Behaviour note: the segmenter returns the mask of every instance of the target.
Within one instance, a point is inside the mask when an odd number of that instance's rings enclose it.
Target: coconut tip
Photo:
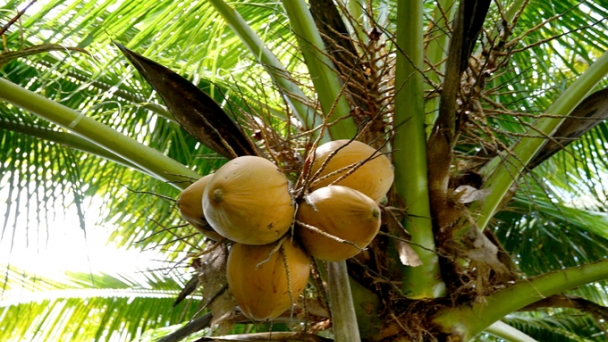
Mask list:
[[[215,202],[219,202],[223,201],[224,197],[224,193],[220,188],[213,190],[212,199]]]

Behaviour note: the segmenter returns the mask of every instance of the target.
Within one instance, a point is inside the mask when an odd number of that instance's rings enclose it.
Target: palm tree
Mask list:
[[[492,1],[285,0],[280,2],[234,1],[85,2],[76,0],[71,2],[3,2],[4,50],[0,57],[0,140],[2,155],[0,189],[8,198],[1,239],[13,237],[17,227],[9,228],[23,210],[41,213],[73,201],[82,218],[85,198],[103,198],[107,220],[120,225],[111,238],[116,244],[136,248],[160,248],[168,261],[183,262],[184,255],[218,247],[179,219],[173,201],[188,184],[227,161],[205,136],[192,137],[178,107],[187,99],[154,82],[154,72],[143,66],[139,53],[180,74],[222,106],[213,114],[229,116],[296,182],[309,151],[326,140],[358,138],[391,156],[395,171],[394,187],[383,207],[384,228],[363,256],[340,263],[318,264],[319,276],[306,294],[309,305],[325,299],[327,286],[331,311],[305,318],[303,341],[332,336],[337,341],[469,341],[534,341],[602,341],[606,339],[608,256],[607,180],[608,128],[606,124],[604,77],[608,71],[605,4],[602,0],[531,2],[526,0]],[[192,308],[176,314],[162,295],[115,307],[100,299],[74,303],[81,311],[61,310],[55,324],[41,325],[49,316],[41,302],[13,303],[2,296],[0,335],[74,337],[65,327],[79,325],[87,311],[116,310],[115,318],[82,324],[84,339],[141,338],[143,331],[193,319]],[[202,271],[203,318],[166,337],[170,341],[208,325],[230,307],[215,305],[224,288],[193,256],[195,270]],[[268,329],[237,318],[220,322],[220,333],[244,334]],[[6,265],[3,294],[7,293],[25,274]],[[296,316],[279,318],[271,329],[291,331],[299,321]],[[84,286],[109,290],[137,285],[101,280]],[[32,280],[32,291],[62,288],[62,283],[39,286]],[[156,289],[179,291],[184,282],[174,281]],[[112,45],[112,40],[126,45],[128,60]],[[158,319],[154,324],[144,305],[155,306]],[[79,297],[76,291],[54,300]],[[151,338],[168,331],[148,331]],[[131,59],[145,78],[126,62]],[[45,225],[41,219],[26,228]],[[113,304],[124,296],[109,297]],[[29,319],[20,319],[26,307]],[[188,88],[181,82],[177,93]]]

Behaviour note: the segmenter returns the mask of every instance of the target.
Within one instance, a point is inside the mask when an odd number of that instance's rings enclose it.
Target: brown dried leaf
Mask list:
[[[476,201],[481,200],[488,196],[491,191],[490,188],[480,190],[468,185],[462,185],[454,190],[454,199],[463,204],[467,204]]]
[[[532,169],[537,166],[594,127],[605,120],[608,116],[608,87],[594,93],[584,99],[562,123],[552,136],[554,140],[548,140],[545,144],[528,165],[528,169]]]
[[[401,263],[404,265],[414,267],[422,265],[422,262],[417,254],[406,240],[412,238],[404,228],[400,222],[404,216],[400,211],[390,207],[383,207],[384,211],[382,216],[384,219],[388,229],[388,231],[396,237],[395,241],[395,245],[397,249]]]
[[[176,120],[187,132],[202,143],[221,155],[229,159],[245,155],[260,155],[258,148],[214,100],[190,82],[167,68],[126,48],[122,44],[114,43],[156,91],[161,97]]]
[[[396,245],[401,263],[406,266],[416,267],[422,265],[422,262],[417,254],[407,242],[400,240],[396,240]]]
[[[478,229],[475,227],[471,227],[469,231],[465,236],[463,241],[468,249],[465,255],[476,263],[477,267],[484,265],[488,267],[500,275],[506,275],[510,276],[510,272],[506,265],[501,262],[498,256],[499,248]]]

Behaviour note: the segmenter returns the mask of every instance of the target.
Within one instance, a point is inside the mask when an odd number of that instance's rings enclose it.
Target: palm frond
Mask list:
[[[591,262],[603,259],[608,251],[606,233],[607,219],[605,215],[599,213],[595,214],[555,203],[545,196],[539,195],[531,202],[529,197],[519,195],[508,209],[496,215],[497,222],[493,230],[506,249],[517,261],[521,270],[528,275],[538,274],[576,265],[587,262]],[[554,253],[557,249],[561,253]]]
[[[260,127],[286,133],[285,143],[295,147],[303,139],[293,117],[293,108],[285,104],[289,92],[281,92],[258,59],[244,47],[209,1],[139,2],[38,0],[7,32],[5,56],[18,57],[1,66],[0,76],[97,120],[182,163],[199,174],[208,174],[225,162],[185,133],[174,121],[156,94],[111,46],[114,40],[178,72],[215,99],[250,135]],[[0,104],[0,196],[5,217],[0,222],[0,242],[11,247],[13,239],[23,236],[33,246],[44,243],[33,238],[55,233],[46,231],[56,211],[74,212],[85,229],[83,218],[92,202],[104,204],[99,220],[117,226],[111,237],[115,245],[158,250],[169,261],[184,263],[186,253],[204,248],[202,236],[179,219],[172,200],[180,194],[173,187],[127,167],[72,149],[64,130],[4,102]],[[546,112],[559,97],[608,47],[608,7],[604,0],[498,1],[493,2],[466,75],[472,82],[467,90],[484,89],[477,106],[463,117],[452,172],[476,172],[490,158],[510,155],[508,148],[521,139],[547,139],[547,132],[530,131],[539,120],[555,120]],[[603,259],[608,253],[607,185],[608,123],[602,123],[521,179],[516,196],[492,219],[490,228],[514,258],[523,278]],[[154,338],[192,317],[196,305],[188,301],[186,309],[169,309],[183,282],[161,273],[137,279],[123,275],[71,274],[68,280],[27,278],[24,271],[6,267],[0,318],[8,327],[0,327],[0,339],[35,338],[57,340],[79,338],[100,340]],[[302,24],[278,2],[235,0],[228,3],[288,72],[302,99],[319,99],[307,68],[312,64],[303,59],[297,38],[306,38],[296,24]],[[374,32],[382,37],[383,50],[392,62],[399,50],[391,33],[405,20],[397,12],[398,0],[357,0],[338,7],[357,49],[366,49]],[[550,309],[510,315],[505,321],[541,341],[600,341],[606,338],[591,317],[570,310]],[[422,46],[437,37],[452,38],[450,15],[436,5],[459,1],[424,1],[420,1],[422,17],[416,28],[433,27],[431,20],[448,23],[435,26],[442,34],[427,33]],[[511,57],[485,75],[476,73],[476,64],[495,43],[498,32],[512,29],[513,33],[504,52]],[[438,57],[423,66],[421,75],[434,74],[422,96],[428,105],[440,95],[445,59]],[[569,291],[606,306],[606,281]],[[0,3],[0,26],[5,24],[25,2],[9,0]],[[395,154],[401,163],[412,155],[411,137],[404,137]],[[526,4],[515,27],[504,26],[503,14],[513,15],[521,4]],[[47,44],[58,44],[79,50],[49,51],[38,54],[27,53]],[[388,122],[393,118],[392,98],[385,99]],[[37,300],[21,301],[27,296],[14,297],[17,289]],[[420,119],[430,124],[433,113],[422,113]],[[436,56],[444,56],[447,44],[441,43]],[[293,159],[301,158],[307,151],[293,150]],[[372,60],[379,56],[356,50]],[[313,100],[305,104],[320,113]],[[238,326],[234,332],[244,332],[250,327]],[[477,340],[496,341],[485,334]],[[605,79],[597,84],[604,89],[608,83]],[[398,75],[402,82],[412,75]],[[417,198],[406,205],[423,203]],[[27,132],[27,127],[41,130]]]
[[[553,312],[519,313],[507,316],[504,321],[531,336],[539,341],[576,342],[605,341],[606,337],[605,332],[602,327],[598,327],[597,323],[589,315],[576,313],[569,310],[557,310]]]
[[[0,317],[3,322],[0,332],[0,339],[7,341],[15,341],[25,338],[35,340],[93,340],[108,341],[116,339],[132,340],[138,338],[147,330],[170,326],[191,319],[198,310],[196,301],[187,300],[186,304],[173,309],[173,300],[178,293],[180,284],[183,280],[179,278],[170,278],[154,272],[143,272],[138,276],[118,274],[114,275],[83,273],[68,273],[61,277],[47,277],[29,273],[9,267],[10,276],[7,290],[3,291],[0,301]]]

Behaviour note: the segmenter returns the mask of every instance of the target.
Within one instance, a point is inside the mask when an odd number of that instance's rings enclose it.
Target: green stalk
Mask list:
[[[445,58],[448,50],[449,41],[447,31],[443,29],[436,29],[433,34],[433,39],[428,44],[426,55],[428,62],[435,66]],[[448,22],[451,22],[454,16],[455,10],[457,7],[456,0],[439,0],[438,5],[434,11],[433,20],[434,26],[441,28],[448,27]],[[434,125],[438,115],[440,97],[439,96],[426,100],[425,107],[425,122],[427,126],[427,134],[430,135],[430,131]],[[438,73],[431,69],[426,72],[426,76],[429,80],[438,85],[442,81]],[[443,74],[445,68],[445,62],[436,69]],[[429,90],[433,89],[431,85],[425,83],[425,89]],[[447,17],[447,23],[442,12],[438,7],[441,7]]]
[[[361,338],[366,341],[377,341],[381,339],[380,335],[381,335],[380,327],[383,327],[383,322],[380,316],[380,300],[377,294],[371,291],[366,287],[350,277],[349,280],[350,288],[354,304],[355,313],[357,317],[358,329]]]
[[[354,304],[354,309],[357,319],[359,335],[364,341],[377,341],[381,339],[381,332],[380,328],[384,325],[380,313],[380,299],[377,294],[373,292],[366,287],[350,277],[348,277],[349,285]],[[317,268],[322,279],[329,283],[328,268],[324,262],[316,261],[318,267]],[[336,275],[342,276],[340,272]],[[350,309],[343,311],[347,313]],[[339,287],[333,287],[339,290]],[[338,298],[338,303],[341,301]],[[339,307],[337,310],[341,310]]]
[[[527,165],[544,143],[546,139],[524,137],[511,147],[512,154],[497,156],[480,171],[486,178],[485,188],[491,188],[492,190],[482,205],[480,214],[477,221],[479,229],[483,230],[495,213],[507,192]],[[567,116],[602,79],[608,72],[608,52],[606,52],[592,65],[546,110],[546,114]],[[525,134],[531,136],[542,134],[551,135],[563,120],[559,120],[552,118],[541,118]]]
[[[501,321],[497,321],[484,330],[485,332],[508,341],[513,342],[538,342],[528,335],[517,329]]]
[[[503,16],[507,24],[512,25],[516,14],[523,9],[524,4],[530,0],[512,0],[512,3],[505,12],[503,8]],[[496,25],[491,31],[490,36],[493,39],[497,38],[499,34],[499,30]]]
[[[104,149],[93,143],[79,136],[72,134],[63,132],[55,131],[41,127],[26,125],[20,123],[5,121],[0,121],[0,129],[4,129],[10,131],[27,135],[66,146],[75,149],[92,154],[97,156],[136,170],[144,173],[149,174],[134,164],[109,151]]]
[[[359,331],[349,280],[346,261],[328,262],[328,280],[332,322],[332,327],[334,335],[335,342],[357,342],[361,341]]]
[[[295,34],[306,63],[320,103],[324,113],[329,117],[329,123],[341,119],[337,123],[330,126],[329,130],[333,139],[350,139],[356,134],[357,128],[350,115],[350,106],[345,96],[342,92],[342,84],[337,73],[333,68],[333,63],[325,53],[324,44],[307,5],[304,0],[283,0],[282,2],[290,21],[291,26]]]
[[[304,0],[284,0],[283,5],[289,18],[293,30],[296,36],[314,85],[319,100],[325,114],[331,122],[342,119],[329,127],[329,131],[333,139],[350,139],[356,134],[357,128],[350,115],[350,107],[342,91],[342,85],[333,67],[333,63],[324,53],[324,44],[309,10]],[[332,317],[332,324],[335,341],[340,342],[356,342],[360,341],[359,329],[355,312],[355,306],[350,287],[346,262],[328,262],[328,277]]]
[[[422,0],[398,1],[397,43],[400,49],[397,55],[396,84],[398,91],[395,97],[395,123],[396,129],[393,148],[393,161],[395,169],[395,187],[397,194],[403,198],[409,215],[404,221],[404,225],[412,237],[412,247],[419,256],[423,264],[417,267],[405,267],[405,280],[403,284],[403,292],[415,299],[439,297],[445,295],[445,285],[441,279],[437,255],[434,251],[435,243],[432,228],[429,200],[427,172],[423,80],[419,70],[423,70],[423,25]]]
[[[364,7],[365,5],[364,0],[349,0],[347,5],[348,11],[351,17],[354,18],[354,21],[360,23],[360,26],[355,25],[352,28],[355,34],[356,38],[362,45],[366,46],[369,42],[369,38],[367,34],[369,30],[369,19],[364,11]],[[361,50],[361,46],[357,46],[357,50]]]
[[[509,24],[514,18],[516,14],[522,7],[527,0],[514,0],[510,7],[509,8],[505,13],[504,17]]]
[[[185,180],[180,175],[184,177],[201,178],[198,174],[176,161],[151,148],[140,143],[118,132],[111,128],[88,117],[76,111],[23,88],[3,78],[0,78],[0,98],[18,107],[31,112],[64,128],[75,133],[89,141],[100,146],[114,154],[121,157],[150,174],[163,181],[169,182],[178,189],[183,189],[188,185],[181,182],[175,182]]]
[[[453,334],[460,337],[462,341],[467,341],[488,327],[508,314],[547,297],[558,294],[576,287],[603,280],[608,278],[608,259],[593,263],[562,270],[523,280],[509,287],[485,297],[483,301],[479,301],[459,307],[440,310],[432,319],[444,333]]]
[[[280,62],[277,58],[265,45],[261,39],[244,20],[237,11],[222,0],[208,0],[215,8],[254,56],[265,69],[279,88],[299,120],[309,129],[321,125],[322,121],[307,104],[308,98],[296,84],[292,81],[289,73]]]

